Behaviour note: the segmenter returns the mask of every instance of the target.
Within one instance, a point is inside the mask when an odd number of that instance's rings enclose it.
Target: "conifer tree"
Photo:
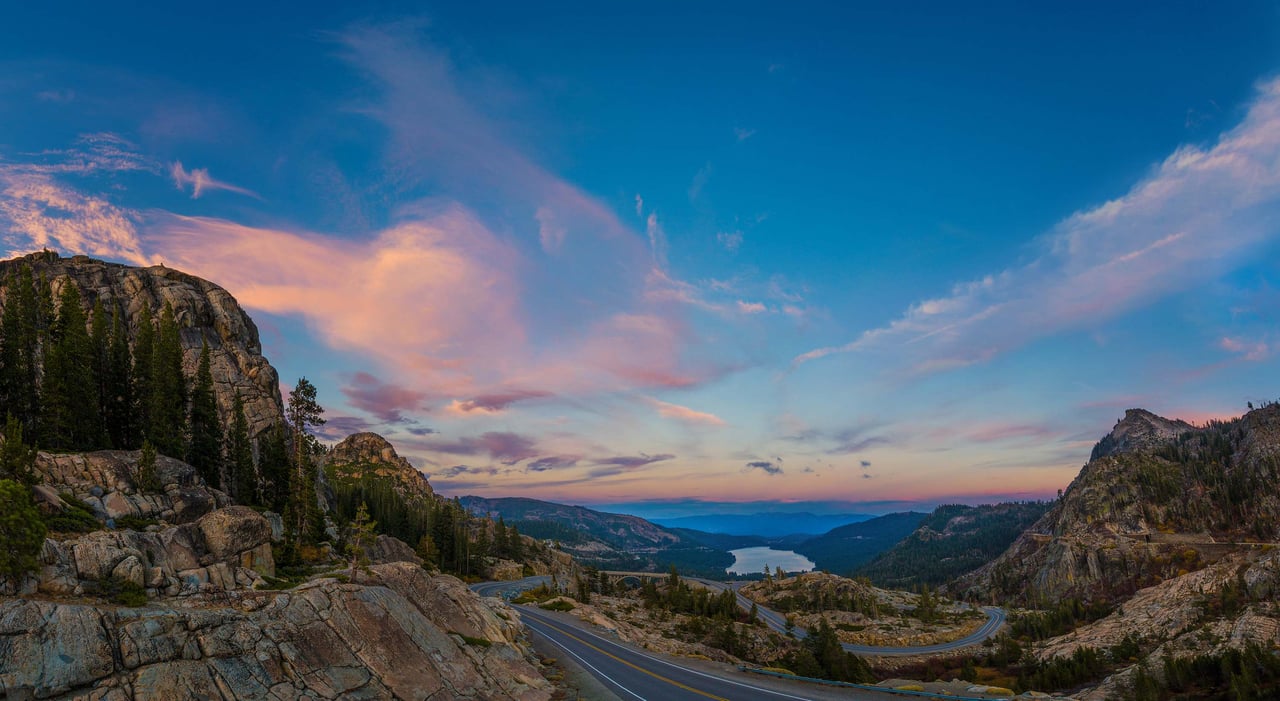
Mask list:
[[[46,528],[37,508],[33,502],[30,488],[16,481],[0,479],[0,542],[5,544],[0,550],[0,577],[19,578],[39,565],[38,557],[44,542]]]
[[[302,376],[290,394],[287,416],[293,436],[292,466],[289,493],[289,501],[286,507],[286,526],[291,532],[295,543],[299,543],[311,530],[318,513],[315,489],[315,469],[311,458],[314,440],[309,432],[312,427],[322,425],[326,422],[322,416],[324,409],[318,404],[315,386]]]
[[[95,383],[95,392],[98,402],[97,409],[99,426],[101,427],[100,440],[107,440],[106,433],[107,414],[110,394],[107,385],[110,372],[110,330],[106,313],[100,298],[94,301],[90,320],[90,343],[92,355],[92,366]]]
[[[0,321],[0,403],[21,422],[27,432],[33,435],[36,430],[39,410],[38,384],[39,348],[39,335],[40,329],[36,289],[31,268],[24,264],[6,286],[5,303]]]
[[[348,530],[347,553],[350,559],[350,580],[355,583],[357,567],[366,567],[369,563],[368,549],[373,546],[377,536],[376,531],[377,523],[370,519],[369,512],[366,504],[362,502]]]
[[[144,440],[142,446],[134,480],[136,488],[142,491],[160,491],[161,484],[157,469],[157,455],[155,447],[148,441]]]
[[[75,284],[67,280],[61,291],[58,315],[45,346],[44,371],[40,425],[43,444],[54,449],[89,450],[100,446],[102,437],[92,343],[86,328],[86,321],[79,291]]]
[[[258,491],[253,459],[252,447],[242,400],[238,394],[234,398],[232,422],[227,438],[227,452],[228,482],[237,500],[244,504],[254,504],[259,503]]]
[[[133,349],[132,383],[134,406],[133,436],[131,434],[131,445],[140,445],[143,439],[149,437],[151,428],[152,359],[154,355],[156,335],[154,321],[149,304],[144,303],[140,312],[137,331]]]
[[[263,503],[277,513],[283,513],[290,495],[290,483],[291,477],[290,458],[283,426],[278,424],[265,433],[259,449],[259,470],[262,476]]]
[[[110,342],[104,387],[105,391],[105,408],[104,427],[111,447],[117,449],[131,449],[138,445],[137,433],[134,421],[133,361],[130,350],[127,324],[119,310],[113,310]]]
[[[0,479],[8,479],[30,484],[36,481],[33,470],[37,453],[36,447],[27,445],[24,439],[22,423],[11,413],[6,416],[4,432],[4,443],[0,447]]]
[[[210,350],[207,341],[202,344],[197,371],[195,385],[191,395],[190,427],[191,439],[186,461],[198,470],[207,483],[218,489],[222,489],[222,451],[223,435],[218,413],[211,369]]]
[[[162,313],[152,353],[150,385],[150,423],[148,438],[162,454],[175,457],[185,455],[187,403],[186,379],[182,367],[182,350],[180,333],[172,305],[166,303]]]

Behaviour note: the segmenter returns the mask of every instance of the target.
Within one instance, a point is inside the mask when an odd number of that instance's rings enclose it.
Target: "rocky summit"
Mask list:
[[[1031,604],[1071,597],[1089,600],[1120,601],[1141,589],[1203,568],[1235,553],[1255,551],[1280,536],[1280,496],[1275,487],[1280,474],[1280,406],[1270,405],[1231,421],[1212,422],[1201,428],[1131,409],[1093,451],[1094,456],[1048,512],[1017,539],[1002,556],[963,579],[954,589],[978,597],[1008,598]]]
[[[29,266],[36,278],[43,276],[52,287],[55,299],[65,284],[76,285],[87,314],[98,300],[108,309],[120,309],[125,313],[131,334],[136,334],[145,306],[155,318],[166,304],[171,305],[180,326],[184,374],[194,377],[203,342],[208,342],[217,406],[224,425],[229,424],[236,395],[242,399],[251,437],[259,435],[280,421],[283,412],[278,373],[263,355],[257,326],[228,291],[211,282],[164,266],[136,267],[101,261],[84,256],[63,258],[52,252],[42,252],[0,262],[0,280],[6,280],[24,266]]]
[[[368,476],[389,480],[400,495],[409,498],[413,497],[430,498],[435,494],[426,477],[406,459],[398,455],[391,443],[377,433],[361,432],[349,436],[334,446],[326,458],[326,464],[338,478],[355,479]]]

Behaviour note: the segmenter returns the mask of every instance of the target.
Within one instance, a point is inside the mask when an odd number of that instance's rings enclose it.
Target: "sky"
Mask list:
[[[8,9],[0,34],[0,254],[49,249],[138,265],[163,263],[222,284],[253,316],[286,391],[302,375],[318,385],[327,442],[364,429],[385,435],[446,495],[522,496],[580,504],[684,505],[749,503],[840,504],[871,513],[927,504],[1052,497],[1128,407],[1201,423],[1280,396],[1280,12],[1268,3],[793,3],[311,3],[167,3],[129,10],[109,3],[24,3]]]

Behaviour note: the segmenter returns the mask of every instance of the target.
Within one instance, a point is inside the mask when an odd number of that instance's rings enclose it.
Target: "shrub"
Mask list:
[[[49,531],[61,533],[86,533],[101,529],[101,525],[87,504],[68,493],[61,493],[60,497],[63,503],[62,511],[44,516],[43,520]]]
[[[38,564],[38,556],[42,548],[47,529],[34,502],[29,487],[13,480],[0,480],[0,542],[5,546],[0,548],[0,576],[18,578],[35,569]]]
[[[133,515],[126,515],[114,520],[117,528],[128,529],[138,531],[143,531],[148,527],[154,525],[158,525],[159,521],[153,518],[145,518]]]
[[[98,592],[101,597],[115,604],[134,608],[144,606],[147,602],[147,596],[144,588],[134,582],[112,576],[99,581],[98,586]]]
[[[562,599],[547,603],[540,604],[540,608],[547,610],[565,612],[573,610],[575,606],[567,600]]]

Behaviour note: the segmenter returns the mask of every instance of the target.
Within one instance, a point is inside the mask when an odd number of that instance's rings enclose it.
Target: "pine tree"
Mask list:
[[[25,443],[22,423],[11,413],[6,416],[4,432],[4,443],[0,447],[0,479],[14,480],[27,484],[34,484],[35,478],[33,470],[37,454],[36,448]]]
[[[39,565],[38,557],[44,542],[46,527],[32,499],[30,488],[16,481],[0,479],[0,542],[5,544],[0,550],[0,576],[16,580]]]
[[[140,452],[140,456],[137,466],[134,480],[136,488],[140,491],[159,492],[162,486],[157,469],[157,453],[155,447],[148,441],[144,441]]]
[[[6,286],[5,303],[0,321],[0,403],[22,423],[29,435],[36,432],[39,411],[38,378],[40,328],[36,289],[31,268],[24,264]]]
[[[415,549],[416,554],[424,560],[424,566],[438,566],[439,562],[439,552],[433,539],[428,533],[421,536]]]
[[[162,454],[173,457],[186,455],[187,405],[186,379],[182,367],[182,352],[180,332],[172,306],[166,303],[162,313],[151,359],[150,395],[149,404],[150,409],[148,438]]]
[[[101,299],[96,299],[92,309],[90,331],[90,344],[92,355],[92,364],[97,402],[98,425],[101,427],[100,438],[110,448],[106,430],[110,390],[108,386],[110,371],[110,330],[106,313]]]
[[[283,513],[289,499],[291,477],[290,458],[283,426],[278,424],[265,433],[259,449],[259,470],[262,476],[262,488],[264,505],[268,506],[277,513]]]
[[[242,400],[238,394],[234,398],[232,423],[227,439],[227,460],[229,485],[238,501],[243,504],[255,504],[260,503],[253,460],[252,446]]]
[[[105,382],[105,428],[110,446],[116,449],[131,449],[138,445],[137,431],[134,423],[135,403],[133,387],[133,361],[130,350],[127,324],[119,310],[113,310],[111,334]]]
[[[323,409],[318,403],[316,389],[304,376],[290,393],[287,414],[293,436],[292,466],[289,494],[289,502],[286,508],[286,526],[291,532],[295,542],[300,543],[309,533],[318,514],[315,486],[315,469],[311,459],[314,441],[309,432],[312,427],[324,424]]]
[[[45,345],[44,380],[42,384],[41,431],[43,444],[53,449],[90,450],[101,446],[102,437],[92,343],[86,328],[86,321],[78,288],[69,279],[62,289],[56,322]]]
[[[350,580],[355,583],[357,567],[366,567],[369,563],[368,549],[373,546],[376,539],[376,522],[370,519],[369,512],[366,504],[362,501],[354,518],[348,529],[347,552],[350,562]]]
[[[202,344],[194,389],[191,395],[190,427],[191,439],[186,461],[198,470],[207,483],[218,489],[222,489],[222,452],[223,434],[218,414],[211,370],[210,350],[207,341]]]
[[[150,435],[151,423],[152,365],[155,348],[155,326],[149,304],[144,303],[141,309],[132,356],[133,360],[132,384],[134,404],[133,408],[134,418],[131,439],[131,446],[138,445]]]

